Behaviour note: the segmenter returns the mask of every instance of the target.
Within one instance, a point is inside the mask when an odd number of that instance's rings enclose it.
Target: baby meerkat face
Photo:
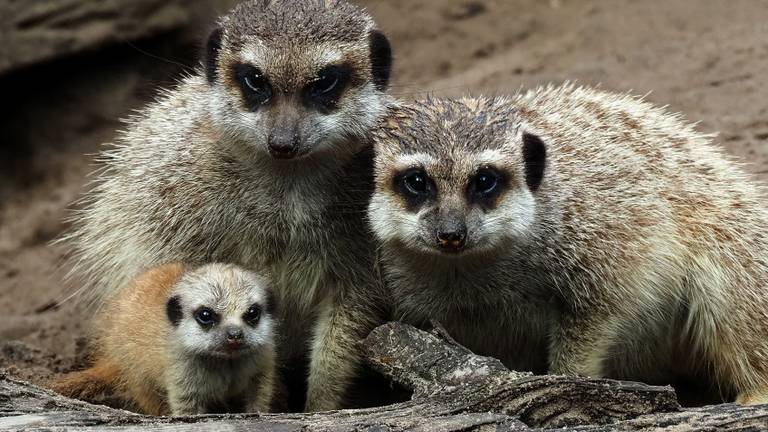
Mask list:
[[[232,265],[216,264],[209,264],[187,273],[180,279],[167,304],[167,315],[174,329],[173,336],[174,344],[184,351],[200,356],[236,357],[247,354],[274,343],[274,301],[265,279],[253,273]]]
[[[357,150],[361,139],[384,112],[391,65],[391,50],[387,38],[375,28],[372,19],[360,9],[345,2],[332,0],[296,1],[257,0],[243,3],[226,16],[209,38],[206,64],[208,81],[213,90],[211,100],[213,117],[223,132],[248,145],[253,154],[279,160],[293,160],[309,157],[348,154]]]
[[[435,99],[394,108],[375,132],[376,158],[376,190],[369,206],[369,219],[374,232],[381,241],[393,243],[414,251],[451,257],[491,252],[511,241],[524,241],[534,221],[536,204],[535,194],[543,178],[547,152],[542,140],[532,134],[524,132],[509,101],[505,99],[471,99],[447,100]]]

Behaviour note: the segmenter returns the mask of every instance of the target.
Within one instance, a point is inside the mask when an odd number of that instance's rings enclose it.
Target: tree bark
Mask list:
[[[118,430],[131,430],[156,427],[166,430],[267,430],[290,431],[412,430],[429,431],[478,430],[523,431],[568,427],[581,431],[631,431],[673,427],[677,430],[727,430],[768,429],[768,406],[746,407],[730,404],[683,410],[679,407],[674,391],[669,387],[651,386],[639,383],[570,376],[539,376],[507,370],[498,360],[475,355],[456,343],[439,328],[431,334],[403,324],[391,323],[375,329],[362,344],[367,360],[374,369],[413,391],[413,399],[407,402],[376,408],[302,414],[236,414],[189,417],[150,417],[73,400],[0,374],[0,429],[49,430],[53,428],[87,430],[109,427]]]

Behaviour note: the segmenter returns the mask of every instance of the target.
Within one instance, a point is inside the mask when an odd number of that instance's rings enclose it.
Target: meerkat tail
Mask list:
[[[49,386],[52,390],[65,396],[76,399],[88,401],[93,401],[99,396],[115,388],[119,380],[120,375],[120,371],[117,365],[105,360],[99,360],[90,368],[80,371],[71,373],[57,380]]]

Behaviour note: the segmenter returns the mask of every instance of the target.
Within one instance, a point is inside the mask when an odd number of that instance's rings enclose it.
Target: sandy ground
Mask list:
[[[768,90],[763,88],[768,67],[768,2],[741,0],[636,1],[632,0],[500,0],[496,1],[398,0],[362,1],[390,36],[396,53],[394,94],[405,99],[424,97],[428,94],[510,93],[542,84],[569,80],[613,90],[647,94],[649,99],[700,122],[700,130],[719,134],[716,140],[762,181],[768,180]],[[114,48],[31,69],[0,79],[0,93],[5,103],[0,111],[3,156],[0,160],[0,348],[0,368],[8,368],[16,375],[41,384],[83,362],[85,318],[75,299],[58,304],[78,287],[62,283],[67,267],[58,265],[68,252],[64,246],[50,244],[67,228],[67,210],[82,192],[94,167],[91,155],[121,127],[118,120],[151,99],[158,86],[169,86],[183,68],[171,62],[193,65],[196,48],[186,32]]]

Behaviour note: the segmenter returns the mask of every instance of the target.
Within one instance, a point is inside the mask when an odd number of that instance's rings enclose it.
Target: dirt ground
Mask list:
[[[745,0],[649,0],[499,0],[495,1],[435,0],[362,0],[391,38],[396,55],[393,94],[408,100],[432,94],[509,93],[552,82],[574,81],[611,90],[647,95],[649,100],[685,114],[705,132],[720,133],[716,140],[762,181],[768,180],[768,92],[764,80],[768,69],[768,2]],[[84,328],[87,320],[76,299],[65,301],[78,287],[62,282],[68,268],[60,265],[67,252],[65,246],[51,244],[67,227],[66,217],[95,167],[92,155],[120,129],[119,120],[151,99],[159,86],[169,86],[186,65],[194,65],[197,47],[188,34],[200,34],[204,29],[193,29],[44,65],[0,78],[0,94],[4,95],[0,118],[3,157],[0,161],[0,358],[0,368],[40,384],[82,362]]]

